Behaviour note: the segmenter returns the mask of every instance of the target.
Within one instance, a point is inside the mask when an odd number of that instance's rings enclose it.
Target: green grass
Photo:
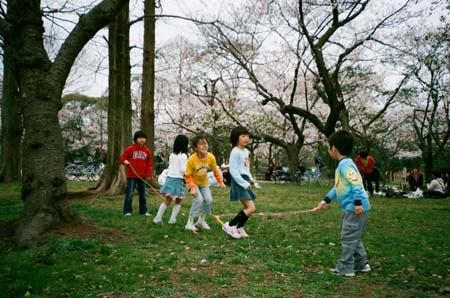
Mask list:
[[[313,185],[309,186],[262,184],[263,188],[258,190],[256,204],[258,214],[249,220],[247,227],[250,239],[230,240],[210,218],[211,230],[195,235],[184,230],[191,199],[185,200],[176,225],[153,226],[150,219],[136,215],[126,218],[122,216],[123,197],[71,200],[72,207],[93,221],[87,226],[68,225],[49,232],[40,247],[20,251],[10,245],[11,236],[2,235],[0,249],[0,297],[309,297],[442,297],[449,294],[450,278],[450,261],[449,228],[450,202],[446,200],[400,199],[373,198],[368,230],[364,239],[373,272],[358,275],[354,279],[330,275],[328,270],[340,256],[339,227],[341,213],[336,201],[328,210],[319,213],[291,215],[287,212],[311,208],[327,193],[328,186]],[[20,184],[0,185],[0,223],[4,234],[19,216],[21,208]],[[226,192],[213,188],[214,201],[213,209],[216,214],[236,213],[240,208],[239,203],[231,203]],[[148,205],[153,215],[160,202],[160,198],[148,197]],[[72,183],[68,187],[73,191],[89,185]],[[269,212],[286,212],[284,216],[272,216]],[[163,218],[167,222],[171,211],[170,207]],[[137,196],[135,196],[133,209],[137,211]],[[222,220],[228,220],[230,216],[223,216]]]

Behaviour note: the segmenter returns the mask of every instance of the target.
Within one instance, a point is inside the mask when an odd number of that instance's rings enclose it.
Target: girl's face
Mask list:
[[[237,146],[242,148],[247,146],[250,142],[250,136],[247,134],[243,134],[239,136],[238,142]]]
[[[206,155],[206,154],[208,151],[208,141],[207,143],[206,139],[201,139],[197,144],[197,146],[195,148],[195,152],[202,155]]]

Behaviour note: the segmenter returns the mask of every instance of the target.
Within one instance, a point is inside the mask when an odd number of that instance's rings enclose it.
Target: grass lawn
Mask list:
[[[257,190],[257,214],[248,221],[246,228],[251,238],[237,240],[229,238],[212,219],[207,220],[213,229],[195,235],[184,230],[191,199],[185,200],[176,224],[157,226],[151,225],[151,218],[135,215],[124,218],[122,212],[123,196],[102,198],[76,199],[69,200],[72,207],[91,221],[83,226],[68,224],[48,232],[39,247],[26,250],[18,250],[11,245],[13,229],[21,211],[20,184],[0,185],[0,297],[243,297],[442,297],[450,295],[450,200],[400,199],[372,198],[368,229],[364,240],[373,272],[350,278],[331,275],[328,270],[340,256],[339,225],[341,212],[336,201],[324,212],[304,214],[289,214],[293,211],[313,208],[326,193],[329,186],[302,186],[283,184],[262,184],[262,188]],[[237,213],[241,204],[229,202],[227,193],[213,188],[213,209],[216,214]],[[148,197],[148,206],[153,216],[160,203],[160,198]],[[69,189],[73,191],[88,186],[70,182]],[[171,211],[170,206],[164,217],[166,223]],[[134,211],[138,209],[136,195],[134,196]],[[230,216],[222,216],[223,221],[229,220]]]

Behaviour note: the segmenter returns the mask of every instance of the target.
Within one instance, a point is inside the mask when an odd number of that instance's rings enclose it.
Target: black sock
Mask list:
[[[243,215],[241,217],[239,222],[237,226],[237,228],[240,228],[244,226],[249,218],[242,210]]]
[[[241,218],[244,216],[246,216],[244,212],[242,211],[241,211],[229,222],[229,226],[234,226],[240,223],[241,222]]]

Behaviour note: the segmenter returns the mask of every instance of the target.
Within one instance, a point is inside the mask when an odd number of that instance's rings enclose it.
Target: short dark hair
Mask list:
[[[250,135],[249,131],[245,127],[241,126],[236,126],[238,127],[233,128],[230,135],[230,141],[233,146],[236,146],[241,135]]]
[[[136,131],[133,138],[134,142],[135,143],[136,143],[138,138],[147,138],[146,134],[143,131],[139,130],[140,131]]]
[[[359,155],[361,156],[359,157],[366,158],[367,158],[369,154],[368,153],[367,151],[360,151]]]
[[[329,144],[330,148],[333,146],[338,150],[340,154],[347,156],[351,154],[353,147],[354,140],[352,134],[344,130],[340,130],[342,131],[337,131],[331,135],[328,139]]]
[[[177,154],[182,153],[186,153],[188,152],[188,148],[189,142],[188,137],[182,134],[176,136],[173,147],[173,153]]]
[[[436,170],[432,172],[433,177],[436,178],[441,178],[441,172]]]
[[[191,141],[191,146],[194,150],[195,149],[200,141],[203,140],[207,141],[206,137],[205,136],[201,134],[198,134],[194,136]]]

